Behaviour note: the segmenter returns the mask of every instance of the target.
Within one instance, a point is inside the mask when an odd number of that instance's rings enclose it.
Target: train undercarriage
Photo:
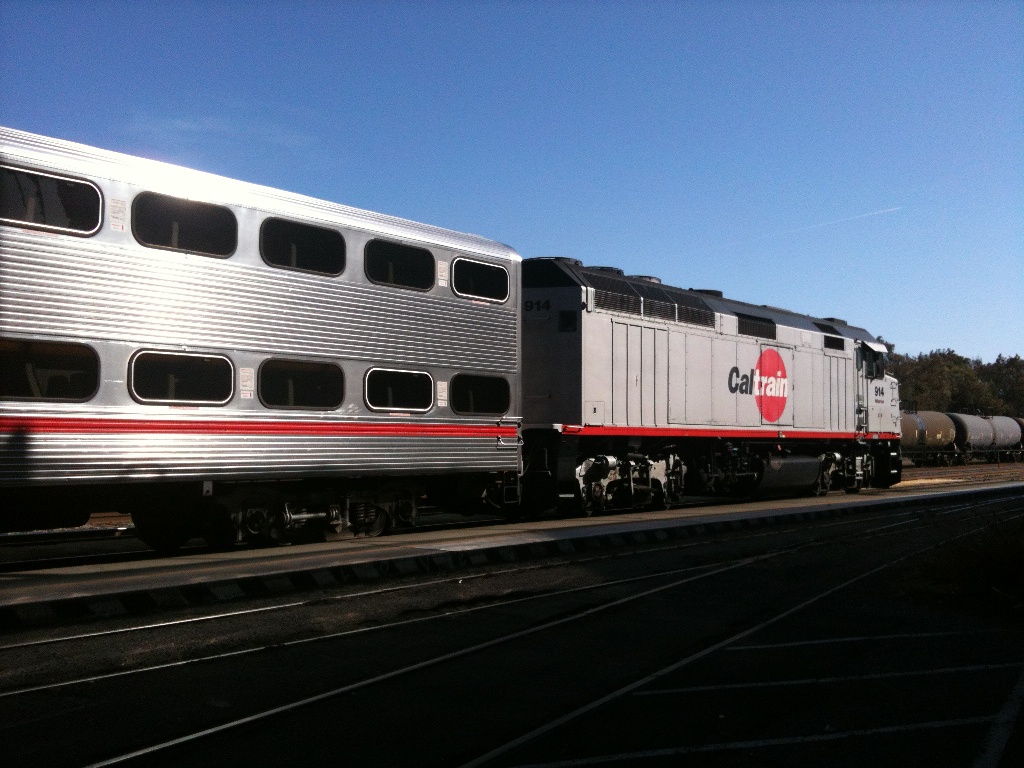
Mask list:
[[[526,436],[522,482],[522,505],[525,513],[537,513],[553,506],[564,514],[588,516],[614,510],[661,509],[694,496],[739,496],[774,493],[823,495],[837,489],[853,494],[866,487],[889,487],[901,480],[901,456],[898,442],[796,442],[784,444],[770,441],[707,439],[674,441],[635,438],[603,438],[581,437],[540,430]]]

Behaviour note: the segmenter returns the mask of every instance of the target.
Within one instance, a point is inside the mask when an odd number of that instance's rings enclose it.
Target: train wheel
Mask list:
[[[353,533],[357,536],[366,537],[375,537],[385,532],[390,526],[390,514],[386,509],[367,503],[357,503],[352,505],[350,513]]]

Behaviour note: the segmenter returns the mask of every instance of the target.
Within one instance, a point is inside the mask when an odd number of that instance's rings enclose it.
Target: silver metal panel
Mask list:
[[[812,407],[812,426],[817,429],[825,429],[827,422],[826,415],[829,401],[828,386],[826,379],[826,358],[821,355],[815,355],[812,360],[812,388],[811,393]]]
[[[814,353],[800,348],[794,352],[794,385],[791,389],[791,394],[794,400],[793,417],[793,425],[797,428],[811,428],[815,426],[813,415],[813,390],[815,385],[813,367]]]
[[[627,424],[631,426],[639,426],[643,423],[641,417],[642,409],[642,379],[643,375],[642,338],[642,330],[640,326],[630,324],[628,328],[627,343],[627,380]]]
[[[655,397],[655,424],[659,426],[665,426],[669,423],[668,414],[669,390],[669,331],[665,329],[655,329],[655,383],[654,387]]]
[[[656,372],[655,339],[655,329],[648,327],[642,328],[641,365],[641,422],[643,426],[656,426],[655,411]]]
[[[628,334],[629,326],[624,323],[612,323],[612,330],[612,415],[612,424],[628,424],[629,382],[628,357]]]
[[[712,424],[712,389],[710,378],[712,359],[712,339],[708,336],[693,334],[687,338],[685,379],[686,393],[686,423],[691,424]]]
[[[709,385],[712,393],[711,414],[711,423],[717,425],[735,425],[737,417],[737,396],[729,392],[723,383],[728,381],[730,372],[736,365],[736,341],[732,339],[723,339],[715,338],[712,343],[712,361],[710,381],[705,386]]]
[[[668,406],[668,421],[672,424],[685,424],[687,420],[686,407],[687,352],[686,347],[687,337],[685,333],[672,330],[667,333],[669,338],[668,347],[668,373],[669,377]]]

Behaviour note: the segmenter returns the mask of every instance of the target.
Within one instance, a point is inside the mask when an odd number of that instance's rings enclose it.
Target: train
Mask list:
[[[491,240],[147,159],[0,127],[0,529],[78,526],[97,510],[130,512],[138,536],[157,551],[172,552],[199,536],[214,548],[301,540],[346,531],[365,537],[414,522],[425,507],[485,507],[516,517],[553,510],[576,515],[667,506],[695,494],[855,492],[901,481],[899,384],[886,370],[887,348],[866,330],[834,317],[821,318],[725,298],[720,291],[677,288],[647,277],[563,257],[522,258],[513,248]]]
[[[965,464],[973,460],[982,460],[994,463],[1024,461],[1024,418],[1004,416],[988,416],[949,412],[906,410],[901,412],[901,451],[906,459],[918,466]]]

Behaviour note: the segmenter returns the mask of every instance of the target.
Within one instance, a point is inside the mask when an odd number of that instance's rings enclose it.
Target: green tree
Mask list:
[[[978,374],[981,380],[987,384],[993,392],[1006,406],[1001,415],[1024,417],[1024,360],[1018,354],[1010,358],[999,355],[993,363],[983,364],[978,367]]]
[[[904,404],[918,409],[951,412],[994,414],[1006,414],[1009,407],[997,393],[997,388],[979,375],[982,364],[980,360],[970,360],[949,349],[919,355],[915,357],[895,354],[891,358],[891,370],[900,382],[900,395]]]

